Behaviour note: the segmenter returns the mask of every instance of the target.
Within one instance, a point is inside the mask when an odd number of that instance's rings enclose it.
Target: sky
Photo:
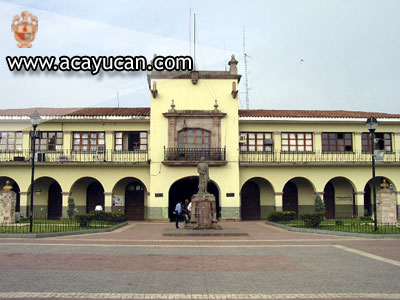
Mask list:
[[[87,73],[39,72],[10,72],[5,62],[5,56],[36,55],[72,56],[77,55],[142,55],[150,59],[155,53],[159,55],[188,55],[190,50],[189,37],[190,11],[196,14],[196,68],[200,70],[224,70],[232,54],[237,55],[239,73],[244,75],[243,49],[243,29],[246,33],[246,52],[249,56],[248,61],[249,100],[251,109],[276,109],[349,110],[400,113],[400,0],[258,0],[198,0],[155,1],[123,0],[104,1],[96,0],[78,0],[0,1],[0,108],[49,107],[83,107],[118,106],[117,93],[120,107],[146,107],[151,103],[145,72],[112,72],[93,76]],[[39,28],[32,49],[19,49],[10,28],[13,16],[26,10],[37,16],[39,21]],[[245,108],[245,91],[243,77],[239,87],[240,108]]]

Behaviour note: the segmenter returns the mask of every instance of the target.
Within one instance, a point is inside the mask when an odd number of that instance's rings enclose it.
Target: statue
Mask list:
[[[198,164],[197,169],[199,176],[198,194],[201,194],[208,193],[207,189],[207,185],[209,181],[209,169],[208,165],[205,161],[205,156],[201,157],[201,162]]]

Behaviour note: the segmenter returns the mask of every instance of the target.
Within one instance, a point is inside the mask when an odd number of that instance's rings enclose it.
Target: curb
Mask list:
[[[0,234],[0,238],[41,238],[52,237],[65,236],[76,235],[93,233],[110,232],[120,228],[128,224],[127,220],[126,222],[121,223],[112,227],[100,229],[95,229],[76,231],[58,232],[50,233],[28,234],[3,234],[5,233]]]
[[[266,224],[285,229],[289,231],[298,232],[314,233],[321,234],[325,234],[341,236],[347,236],[360,237],[376,239],[380,239],[384,238],[391,239],[393,238],[400,239],[400,234],[370,234],[362,233],[344,232],[338,231],[320,230],[308,228],[303,228],[293,227],[285,225],[272,222],[266,221]]]

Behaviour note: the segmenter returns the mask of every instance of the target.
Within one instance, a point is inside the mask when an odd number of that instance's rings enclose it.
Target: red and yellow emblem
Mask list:
[[[21,12],[22,21],[19,15],[15,15],[12,22],[11,28],[14,33],[14,38],[19,42],[16,47],[23,48],[31,48],[32,46],[31,42],[35,39],[35,35],[38,29],[38,21],[37,17],[26,11]]]

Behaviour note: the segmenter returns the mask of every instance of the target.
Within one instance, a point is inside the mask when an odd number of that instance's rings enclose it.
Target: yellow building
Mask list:
[[[18,194],[17,212],[26,217],[30,200],[31,162],[32,156],[30,115],[36,109],[42,117],[36,142],[36,164],[34,194],[34,213],[51,218],[66,217],[68,197],[74,198],[78,213],[90,212],[98,203],[107,210],[125,212],[130,220],[168,220],[177,201],[189,198],[197,191],[198,180],[196,166],[201,156],[205,157],[210,167],[210,181],[208,190],[216,196],[219,218],[224,219],[264,219],[269,211],[291,210],[300,213],[314,210],[314,198],[319,194],[324,200],[327,208],[326,217],[331,218],[371,215],[371,141],[365,122],[372,115],[379,120],[374,148],[384,155],[382,160],[377,161],[377,187],[385,178],[395,192],[400,185],[400,114],[394,114],[338,111],[238,110],[238,85],[241,77],[237,73],[237,62],[232,56],[228,71],[195,71],[188,73],[154,72],[148,75],[151,108],[98,108],[76,109],[37,108],[0,110],[0,186],[4,186],[6,180],[10,180]]]

